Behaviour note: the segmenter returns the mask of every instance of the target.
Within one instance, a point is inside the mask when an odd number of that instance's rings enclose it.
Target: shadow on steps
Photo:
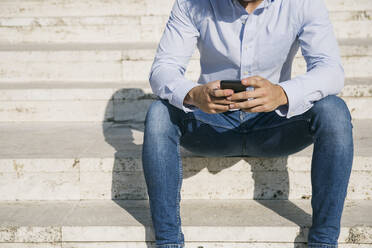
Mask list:
[[[145,238],[148,247],[154,247],[151,217],[148,202],[141,205],[141,209],[122,200],[148,200],[147,191],[140,162],[142,142],[134,139],[134,132],[144,132],[144,127],[143,123],[146,113],[148,107],[155,98],[152,94],[146,94],[140,89],[124,89],[116,91],[111,99],[115,102],[112,110],[108,105],[105,116],[111,116],[113,111],[114,117],[113,121],[124,128],[116,128],[114,132],[107,132],[108,129],[103,129],[106,142],[110,144],[115,150],[115,157],[113,168],[111,197],[116,203],[130,214],[140,223],[144,226],[146,231]],[[263,206],[273,211],[299,226],[300,230],[294,241],[294,247],[301,247],[306,239],[306,230],[311,224],[311,216],[293,203],[288,200],[289,190],[289,178],[287,166],[287,156],[275,161],[275,169],[280,171],[280,173],[272,173],[269,179],[257,168],[262,165],[262,162],[257,162],[257,159],[238,157],[229,157],[228,162],[218,166],[212,163],[204,163],[199,166],[195,166],[190,170],[183,174],[184,179],[195,176],[205,168],[211,173],[216,174],[234,165],[239,161],[243,159],[251,165],[252,179],[254,180],[253,199]],[[195,156],[196,155],[181,147],[183,155]],[[282,205],[273,204],[276,199],[285,200]],[[131,110],[127,111],[126,107],[122,107],[125,103]],[[132,137],[132,140],[124,139],[119,137]],[[121,116],[124,114],[128,116]]]

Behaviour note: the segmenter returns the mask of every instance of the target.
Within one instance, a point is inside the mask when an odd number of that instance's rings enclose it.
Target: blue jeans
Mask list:
[[[177,248],[184,247],[184,236],[181,229],[180,206],[180,191],[183,179],[180,146],[200,155],[211,156],[245,156],[266,157],[285,156],[299,151],[313,143],[314,147],[311,168],[312,197],[311,201],[312,211],[312,223],[308,236],[308,248],[337,247],[340,230],[340,222],[353,161],[353,143],[351,117],[350,113],[344,101],[337,96],[331,95],[317,101],[306,113],[288,118],[279,116],[274,112],[250,113],[239,110],[215,114],[209,114],[199,110],[187,113],[170,104],[167,100],[161,99],[155,100],[150,107],[146,116],[142,160],[156,242],[156,248]]]

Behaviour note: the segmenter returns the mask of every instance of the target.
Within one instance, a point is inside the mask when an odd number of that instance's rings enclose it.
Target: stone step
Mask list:
[[[169,16],[167,15],[153,16],[143,15],[137,16],[106,16],[102,17],[92,16],[39,17],[4,17],[0,18],[0,43],[7,44],[38,43],[97,43],[95,42],[104,43],[141,42],[159,42]],[[330,16],[336,36],[341,39],[350,38],[372,38],[371,23],[372,10],[362,10],[364,11],[344,12],[331,12]]]
[[[100,83],[63,83],[59,82],[37,83],[0,83],[0,122],[26,121],[30,122],[37,121],[114,121],[143,122],[148,108],[152,101],[157,98],[153,93],[149,83],[145,81],[132,82]],[[343,97],[348,105],[354,119],[371,119],[372,91],[372,78],[352,78],[346,80],[345,87],[339,96]]]
[[[143,136],[143,125],[104,122],[100,123],[88,122],[75,123],[69,122],[42,122],[26,123],[0,123],[0,172],[0,200],[76,200],[99,199],[118,199],[141,200],[147,199],[146,186],[142,169],[141,157]],[[305,149],[288,157],[268,158],[238,157],[207,157],[197,156],[181,146],[181,153],[183,160],[183,182],[180,195],[186,199],[311,199],[311,182],[310,177],[312,145]],[[353,124],[354,128],[355,152],[353,167],[349,185],[347,199],[358,199],[371,200],[372,147],[371,120],[358,121],[354,119]]]
[[[139,24],[139,25],[147,23],[147,20],[156,20],[158,24],[160,20],[163,26],[168,19],[171,9],[170,7],[161,14],[143,13],[124,13],[124,12],[113,14],[106,13],[98,7],[94,6],[91,12],[84,11],[83,13],[74,13],[74,11],[66,12],[53,15],[49,14],[43,17],[41,12],[38,16],[25,16],[19,13],[15,16],[12,16],[5,12],[0,19],[0,26],[5,27],[36,26],[76,26],[81,25],[85,26],[94,25],[125,24],[129,22],[133,22],[130,24]],[[359,10],[353,10],[335,11],[333,10],[329,11],[329,17],[332,22],[347,21],[371,21],[370,17],[372,10],[366,9]],[[59,9],[63,10],[63,6],[59,6]],[[167,4],[172,3],[172,1],[168,1]],[[0,6],[3,6],[2,2]]]
[[[129,96],[133,99],[138,100],[144,96],[137,91],[140,90],[147,95],[151,94],[154,96],[148,97],[154,99],[157,97],[153,94],[149,81],[123,81],[121,82],[99,82],[95,83],[75,82],[38,82],[26,83],[4,82],[0,83],[0,101],[23,101],[27,100],[32,101],[42,101],[77,100],[81,101],[88,100],[126,100]],[[372,97],[372,77],[370,78],[346,78],[344,87],[339,95],[342,97]]]
[[[20,0],[2,0],[0,4],[0,16],[5,17],[14,17],[18,18],[23,17],[45,17],[92,16],[135,16],[142,15],[146,16],[161,15],[168,15],[174,1],[166,0],[158,0],[154,1],[148,0],[141,0],[137,1],[127,0],[68,0],[54,1],[34,0],[30,1]],[[352,1],[344,0],[326,0],[327,7],[330,12],[340,11],[341,12],[360,11],[360,12],[372,10],[372,6],[370,0],[356,0]]]
[[[148,80],[148,76],[156,51],[157,43],[123,43],[114,45],[100,44],[94,44],[76,45],[72,44],[64,45],[22,45],[12,46],[4,45],[0,46],[0,69],[1,75],[0,82],[7,82],[11,81],[18,82],[43,81],[69,81],[94,82],[131,81]],[[345,40],[340,40],[340,48],[346,75],[346,77],[372,77],[372,73],[368,65],[372,63],[372,39],[349,39]],[[191,79],[196,81],[200,73],[199,54],[196,48],[195,52],[188,65],[186,76]],[[299,51],[293,65],[293,76],[306,72],[306,64]]]
[[[112,200],[87,200],[83,201],[12,201],[0,202],[0,247],[5,248],[34,248],[38,247],[59,248],[151,248],[155,247],[154,243],[154,233],[148,201]],[[308,231],[311,224],[311,205],[309,200],[282,200],[272,201],[262,200],[258,201],[250,200],[181,200],[180,209],[182,231],[184,235],[186,248],[273,248],[277,247],[286,248],[306,248]],[[369,212],[372,207],[372,201],[360,200],[347,200],[345,204],[341,224],[341,232],[338,240],[340,248],[372,248],[372,217]]]

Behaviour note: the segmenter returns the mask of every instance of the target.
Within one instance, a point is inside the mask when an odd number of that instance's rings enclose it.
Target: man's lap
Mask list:
[[[235,118],[240,116],[242,111],[234,111],[234,113],[205,114],[200,113],[200,111],[194,111],[193,115],[189,114],[183,121],[183,126],[184,130],[181,139],[181,145],[187,149],[198,153],[207,155],[250,156],[282,156],[291,154],[301,150],[312,143],[312,137],[309,132],[309,121],[306,116],[299,116],[288,119],[287,118],[278,116],[275,112],[259,113],[253,116],[247,115],[242,120]]]
[[[176,111],[180,115],[182,135],[180,141],[180,145],[189,150],[200,155],[211,156],[282,156],[291,154],[301,150],[313,142],[312,137],[309,132],[310,119],[306,114],[295,116],[289,119],[278,115],[275,111],[259,113],[250,113],[238,110],[221,113],[213,114],[206,113],[199,109],[186,113],[171,105],[165,100],[161,99],[166,105]]]
[[[333,128],[338,128],[337,125],[349,125],[350,114],[342,99],[336,96],[332,95],[324,98],[314,103],[314,106],[304,113],[288,118],[278,115],[275,111],[258,113],[250,113],[238,110],[221,113],[213,114],[206,113],[199,109],[186,113],[172,105],[168,101],[163,99],[158,99],[168,108],[168,112],[176,116],[180,122],[181,136],[180,145],[187,149],[200,154],[209,155],[232,156],[282,156],[291,154],[301,150],[313,143],[314,136],[312,122],[312,118],[316,115],[326,122],[328,127]]]

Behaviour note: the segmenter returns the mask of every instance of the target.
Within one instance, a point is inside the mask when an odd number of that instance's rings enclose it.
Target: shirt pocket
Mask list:
[[[275,33],[265,37],[261,37],[258,44],[257,62],[260,70],[272,70],[278,67],[282,67],[288,55],[290,46],[292,41],[288,34],[284,33]]]

